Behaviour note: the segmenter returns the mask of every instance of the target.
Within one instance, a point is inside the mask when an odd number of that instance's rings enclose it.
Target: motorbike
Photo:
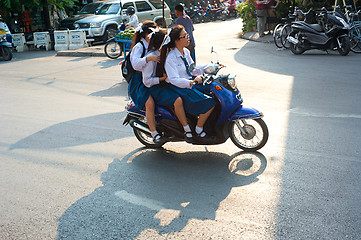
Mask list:
[[[228,14],[228,10],[222,5],[220,7],[216,7],[213,5],[210,6],[211,17],[213,21],[220,20],[224,21],[225,20],[226,20]]]
[[[4,29],[0,29],[0,57],[1,57],[6,61],[7,61],[11,60],[13,56],[12,51],[12,45],[9,41],[8,43],[6,31]]]
[[[185,9],[185,10],[187,14],[192,20],[192,22],[196,24],[197,23],[203,22],[202,21],[203,15],[202,17],[201,10],[196,6],[193,7],[189,8],[190,9],[186,8]]]
[[[260,149],[266,144],[269,134],[267,126],[263,119],[263,113],[251,107],[245,107],[243,104],[243,99],[236,85],[235,77],[229,74],[223,75],[217,75],[220,69],[224,67],[218,60],[215,64],[211,63],[204,68],[203,81],[204,85],[210,84],[212,97],[216,100],[216,105],[214,109],[204,125],[204,129],[208,136],[206,142],[200,138],[194,138],[191,144],[198,145],[210,145],[223,144],[229,137],[237,147],[246,151],[255,151]],[[145,147],[158,148],[168,142],[185,142],[183,126],[181,125],[172,109],[156,105],[155,109],[156,123],[157,131],[163,135],[164,142],[154,143],[151,136],[151,132],[147,124],[144,109],[140,109],[130,100],[126,106],[127,114],[123,124],[131,126],[136,137]],[[194,129],[197,121],[197,117],[186,114],[189,125]],[[212,53],[214,52],[212,47]]]
[[[318,24],[311,24],[304,21],[296,21],[292,23],[291,27],[291,31],[287,39],[290,44],[290,49],[294,54],[298,55],[303,53],[307,50],[314,49],[325,50],[323,51],[332,50],[337,50],[341,55],[345,56],[349,53],[350,49],[350,41],[348,35],[350,26],[345,20],[338,16],[333,15],[329,13],[324,9],[318,16]]]

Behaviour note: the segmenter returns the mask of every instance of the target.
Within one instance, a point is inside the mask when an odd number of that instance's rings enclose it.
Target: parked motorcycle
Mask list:
[[[4,29],[0,29],[0,57],[1,57],[6,61],[7,61],[11,60],[13,56],[12,51],[12,45],[9,41],[8,43],[6,31]]]
[[[266,144],[269,135],[266,123],[262,120],[263,114],[256,109],[243,106],[243,99],[236,85],[235,76],[227,75],[216,75],[223,66],[217,60],[217,64],[210,64],[205,67],[203,78],[203,85],[210,84],[212,94],[217,103],[215,108],[207,120],[204,129],[209,136],[206,142],[200,138],[194,138],[192,144],[199,145],[212,145],[224,143],[230,137],[232,141],[237,147],[247,151],[255,151],[261,148]],[[139,108],[130,100],[127,106],[127,115],[123,123],[125,125],[130,124],[136,137],[141,143],[148,147],[160,147],[167,142],[185,142],[184,134],[184,130],[177,118],[172,109],[167,108],[160,106],[156,106],[155,111],[157,132],[164,134],[164,142],[158,143],[154,143],[150,133],[151,133],[146,121],[145,110]],[[194,129],[198,118],[187,114],[187,120],[192,129]]]
[[[202,22],[203,15],[202,17],[201,10],[196,6],[192,7],[188,8],[190,9],[186,8],[185,9],[185,10],[187,14],[192,20],[193,23],[196,24]]]
[[[341,17],[329,14],[325,9],[318,16],[319,19],[318,24],[310,24],[303,21],[297,21],[292,23],[291,27],[291,31],[287,39],[290,44],[290,49],[293,53],[297,55],[301,54],[307,50],[313,49],[326,50],[337,50],[341,55],[345,56],[349,53],[350,49],[350,41],[348,35],[350,25],[343,19]]]

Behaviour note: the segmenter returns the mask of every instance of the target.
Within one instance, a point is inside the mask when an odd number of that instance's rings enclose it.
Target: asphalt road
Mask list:
[[[217,51],[220,62],[227,66],[221,73],[237,74],[237,85],[242,93],[245,105],[254,107],[262,111],[270,132],[269,142],[257,153],[245,153],[236,148],[231,141],[215,146],[195,146],[184,143],[168,143],[160,150],[145,149],[135,138],[130,127],[121,125],[125,115],[124,108],[127,102],[127,83],[121,80],[118,65],[120,59],[113,60],[102,57],[56,57],[54,52],[40,51],[17,53],[11,62],[0,62],[0,216],[0,239],[361,239],[361,154],[360,150],[361,120],[361,78],[359,72],[361,55],[351,53],[344,57],[335,52],[328,54],[314,50],[297,57],[287,50],[277,50],[274,45],[247,41],[236,37],[241,28],[241,20],[230,21],[195,25],[197,60],[199,64],[207,63],[216,56],[210,54],[211,45]]]

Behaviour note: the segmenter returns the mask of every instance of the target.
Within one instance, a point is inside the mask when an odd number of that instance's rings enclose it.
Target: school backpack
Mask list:
[[[134,68],[132,66],[130,59],[131,49],[128,54],[125,58],[121,64],[121,69],[122,75],[126,80],[129,83],[132,78],[134,73],[136,72]],[[143,43],[143,42],[140,41],[143,47],[143,52],[141,56],[141,58],[143,58],[145,54],[145,47]]]

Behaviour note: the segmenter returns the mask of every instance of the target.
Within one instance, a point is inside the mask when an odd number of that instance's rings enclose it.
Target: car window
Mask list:
[[[111,4],[106,4],[101,7],[97,13],[97,15],[104,15],[113,14],[117,14],[120,8],[120,3],[115,3]]]
[[[146,2],[144,1],[138,1],[140,2],[135,2],[138,12],[140,12],[152,10],[151,6]]]
[[[163,5],[162,6],[162,1],[160,0],[149,0],[150,3],[157,9],[162,9]]]
[[[125,10],[129,7],[134,7],[134,4],[132,2],[128,2],[128,3],[123,4],[122,9]]]
[[[96,11],[101,5],[100,3],[90,3],[92,4],[88,4],[83,7],[78,13],[79,14],[94,14]]]

